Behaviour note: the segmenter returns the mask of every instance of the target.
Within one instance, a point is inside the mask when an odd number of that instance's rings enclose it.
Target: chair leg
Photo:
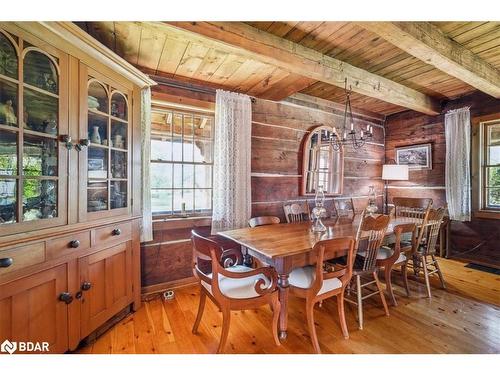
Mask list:
[[[391,276],[392,276],[392,265],[391,267],[387,266],[384,267],[385,277],[386,289],[392,301],[393,306],[397,306],[397,302],[393,291]]]
[[[281,307],[277,294],[276,296],[273,300],[272,305],[273,316],[272,323],[272,328],[273,338],[277,346],[278,346],[282,345],[279,339],[278,332],[279,327],[278,326]]]
[[[426,285],[427,293],[429,298],[432,298],[430,284],[429,276],[427,266],[427,258],[424,254],[422,257],[422,261],[424,277]]]
[[[314,349],[317,354],[321,354],[321,353],[315,327],[314,320],[314,302],[313,302],[306,300],[306,310],[307,320],[309,331]]]
[[[339,294],[337,296],[337,302],[339,318],[340,324],[344,338],[347,339],[349,338],[348,328],[347,327],[345,315],[344,302],[344,290]]]
[[[443,289],[446,289],[446,287],[442,273],[437,260],[436,259],[434,254],[432,254],[432,259],[434,262],[435,267],[437,270],[438,275],[440,279],[441,283]]]
[[[388,317],[390,315],[389,312],[389,310],[386,301],[385,296],[381,287],[381,285],[377,275],[377,274],[376,270],[373,274],[378,290],[380,295],[385,312]]]
[[[200,297],[197,315],[193,326],[192,333],[195,334],[198,332],[199,325],[204,311],[205,304],[206,298],[206,294],[203,287],[200,287]]]
[[[358,317],[358,321],[359,329],[362,330],[363,328],[363,306],[361,282],[361,278],[360,275],[356,275],[356,279],[357,297]]]
[[[223,308],[222,311],[223,318],[222,331],[219,346],[217,352],[218,354],[222,353],[224,347],[226,343],[228,335],[230,323],[230,310],[227,308]]]
[[[407,297],[410,297],[410,293],[408,281],[408,277],[407,266],[406,262],[401,265],[401,272],[404,284],[406,291]]]

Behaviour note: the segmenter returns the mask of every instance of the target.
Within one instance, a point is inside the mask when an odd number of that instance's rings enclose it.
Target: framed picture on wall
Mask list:
[[[408,165],[409,170],[428,170],[432,169],[432,146],[429,142],[428,144],[423,144],[400,147],[396,147],[396,160],[397,164],[404,165]]]

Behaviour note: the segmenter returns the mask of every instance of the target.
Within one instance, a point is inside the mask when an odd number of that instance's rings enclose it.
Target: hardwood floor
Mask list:
[[[346,340],[341,335],[335,300],[331,299],[324,302],[321,308],[316,305],[315,314],[318,336],[323,353],[500,353],[500,276],[467,268],[460,262],[440,259],[448,290],[438,289],[438,281],[433,286],[433,297],[431,301],[426,296],[424,284],[410,279],[411,298],[405,298],[398,273],[393,276],[398,307],[390,307],[390,317],[385,316],[380,300],[376,298],[366,300],[365,311],[365,328],[361,331],[357,329],[354,308],[346,308],[347,322],[350,332],[350,339]],[[195,318],[199,296],[198,287],[189,286],[176,289],[175,300],[165,301],[157,298],[145,303],[140,310],[126,318],[104,334],[94,343],[78,349],[77,353],[215,353],[220,335],[222,318],[217,308],[208,300],[198,335],[192,335],[191,330]],[[290,303],[288,339],[279,348],[274,345],[270,329],[272,312],[266,307],[258,309],[232,313],[231,324],[226,353],[312,353],[313,349],[308,334],[305,316],[305,305],[303,300],[292,297]]]

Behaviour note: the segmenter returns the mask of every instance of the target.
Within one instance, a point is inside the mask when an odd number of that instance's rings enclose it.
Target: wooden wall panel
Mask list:
[[[446,204],[445,181],[445,170],[446,148],[444,130],[444,115],[448,110],[470,106],[472,123],[479,117],[490,115],[494,118],[497,114],[500,119],[500,101],[482,93],[475,93],[444,104],[443,114],[436,116],[429,116],[412,111],[408,111],[386,117],[386,160],[395,159],[395,147],[423,143],[432,143],[433,170],[410,171],[410,181],[390,182],[389,201],[396,196],[429,197],[433,199],[435,205],[440,206]],[[500,252],[498,245],[500,224],[499,220],[473,218],[472,222],[464,223],[452,221],[451,226],[450,248],[452,257],[463,258],[471,261],[500,267]]]

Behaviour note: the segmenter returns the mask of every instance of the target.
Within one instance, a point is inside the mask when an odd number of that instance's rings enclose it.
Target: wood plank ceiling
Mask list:
[[[279,100],[298,92],[343,104],[345,97],[343,89],[292,73],[280,67],[259,60],[259,56],[252,58],[229,49],[220,48],[204,44],[202,39],[184,40],[160,25],[148,22],[78,22],[79,26],[132,64],[151,74],[187,81],[201,83],[268,99]],[[403,51],[355,22],[247,22],[250,26],[311,49],[388,79],[439,100],[451,99],[473,92],[475,88],[457,79]],[[468,49],[495,68],[500,69],[500,22],[433,22],[448,37]],[[351,101],[354,107],[385,115],[400,112],[407,108],[353,92]]]

